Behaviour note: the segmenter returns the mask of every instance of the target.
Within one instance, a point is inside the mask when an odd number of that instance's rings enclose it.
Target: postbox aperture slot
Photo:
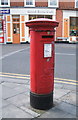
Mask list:
[[[42,35],[42,38],[53,38],[55,36],[51,35]]]

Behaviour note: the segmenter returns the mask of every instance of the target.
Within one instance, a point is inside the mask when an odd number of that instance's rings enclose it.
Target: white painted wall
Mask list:
[[[63,19],[66,18],[70,19],[68,18],[70,17],[77,17],[78,15],[78,11],[68,10],[63,10]]]

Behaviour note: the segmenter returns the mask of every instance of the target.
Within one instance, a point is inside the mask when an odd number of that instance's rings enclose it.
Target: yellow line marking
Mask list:
[[[23,76],[31,76],[29,75],[21,74],[9,73],[0,72],[0,74],[11,75],[15,75],[18,76],[16,75]]]
[[[63,83],[75,85],[78,85],[78,84],[74,83],[67,82],[61,81],[54,80],[56,81],[55,82],[59,83]]]
[[[59,80],[63,80],[67,81],[78,82],[78,81],[69,79],[58,78],[54,78],[54,79]]]
[[[30,77],[26,77],[14,76],[4,75],[0,75],[1,76],[6,77],[17,78],[28,79],[30,79]]]
[[[6,77],[17,78],[26,79],[30,79],[30,75],[21,74],[9,73],[0,72],[1,75],[0,76]],[[69,79],[57,78],[53,78],[55,79],[54,82],[63,83],[69,84],[78,85],[77,83],[78,81]],[[14,75],[16,76],[11,76]],[[66,83],[66,81],[67,81],[67,82]],[[74,82],[74,83],[73,84],[73,82]]]

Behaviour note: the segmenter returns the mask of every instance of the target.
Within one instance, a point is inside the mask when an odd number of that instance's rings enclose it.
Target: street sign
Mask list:
[[[8,10],[0,10],[0,14],[10,14],[10,9],[6,9]]]

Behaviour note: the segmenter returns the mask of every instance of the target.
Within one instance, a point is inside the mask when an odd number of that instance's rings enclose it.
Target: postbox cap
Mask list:
[[[30,21],[26,22],[26,26],[30,27],[30,28],[42,26],[55,27],[57,27],[59,23],[58,21],[52,21],[51,19],[45,18],[37,18],[39,19],[28,20]]]

